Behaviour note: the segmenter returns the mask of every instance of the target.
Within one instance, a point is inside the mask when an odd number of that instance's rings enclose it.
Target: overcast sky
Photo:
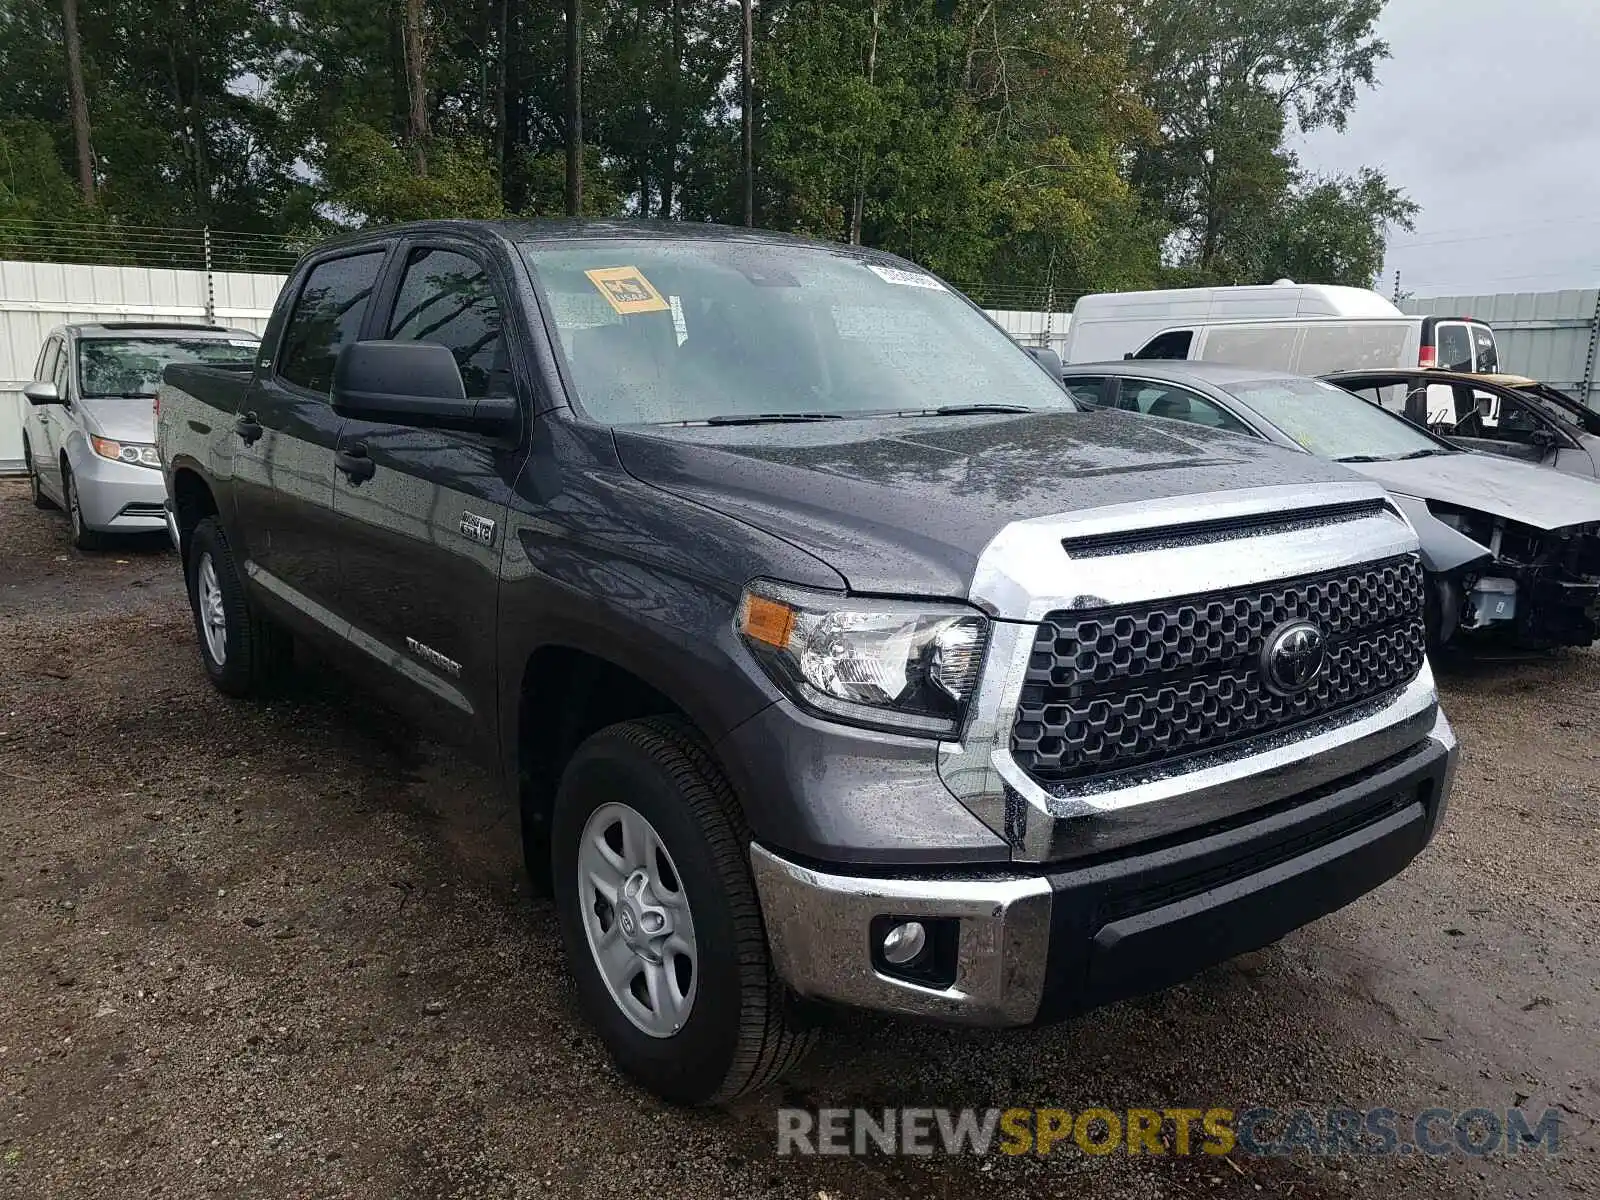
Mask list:
[[[1413,233],[1394,232],[1380,290],[1388,294],[1398,267],[1402,288],[1419,296],[1597,286],[1600,282],[1600,0],[1390,0],[1379,27],[1393,54],[1379,69],[1377,89],[1361,95],[1344,134],[1321,130],[1304,139],[1299,156],[1310,170],[1349,172],[1365,164],[1379,167],[1422,208]]]

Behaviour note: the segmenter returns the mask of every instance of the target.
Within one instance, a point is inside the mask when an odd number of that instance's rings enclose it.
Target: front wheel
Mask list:
[[[244,697],[264,691],[286,667],[292,655],[292,645],[285,631],[252,610],[233,551],[217,518],[208,516],[194,530],[190,546],[187,582],[203,664],[214,685],[229,695]]]
[[[687,1104],[717,1104],[772,1081],[796,1064],[813,1038],[794,1018],[791,997],[772,967],[748,861],[749,838],[731,788],[694,731],[679,720],[654,718],[612,725],[582,743],[561,777],[552,820],[552,876],[565,949],[582,1004],[620,1069],[666,1100]]]
[[[62,473],[73,546],[81,551],[91,552],[104,549],[107,536],[88,527],[83,514],[80,493],[75,476],[68,465],[63,461]]]

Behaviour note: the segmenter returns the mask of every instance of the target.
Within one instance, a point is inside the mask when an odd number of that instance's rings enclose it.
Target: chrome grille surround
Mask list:
[[[1010,523],[980,556],[969,598],[993,617],[989,650],[962,737],[939,745],[939,771],[950,792],[1010,846],[1014,862],[1062,861],[1232,816],[1331,782],[1434,737],[1450,737],[1426,661],[1406,684],[1296,725],[1292,739],[1272,732],[1195,752],[1172,764],[1154,760],[1107,777],[1068,779],[1046,786],[1029,776],[1012,753],[1011,735],[1041,623],[1049,613],[1089,613],[1302,579],[1416,554],[1417,542],[1409,523],[1387,502],[1380,488],[1363,480],[1296,487],[1270,487],[1118,505]],[[1064,541],[1148,532],[1148,549],[1134,543],[1129,552],[1073,557]],[[1174,541],[1160,537],[1162,530],[1208,522],[1232,526],[1227,539]],[[1315,510],[1350,510],[1322,519]],[[1305,521],[1285,521],[1286,514],[1305,514]]]

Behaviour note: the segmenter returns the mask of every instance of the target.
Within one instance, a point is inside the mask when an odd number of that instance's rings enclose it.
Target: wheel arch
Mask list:
[[[715,741],[726,729],[725,722],[705,696],[706,689],[689,686],[695,675],[666,666],[656,669],[653,657],[638,654],[631,663],[621,662],[620,655],[577,639],[545,641],[529,650],[508,697],[514,709],[514,720],[504,722],[508,776],[514,783],[527,846],[540,844],[548,838],[550,813],[563,769],[582,741],[600,730],[623,721],[658,716],[679,718],[698,733],[715,763]],[[640,651],[638,643],[629,643],[630,651]]]
[[[179,531],[180,555],[186,569],[193,531],[206,516],[220,516],[220,509],[213,489],[203,473],[187,459],[180,459],[171,469],[168,486]]]

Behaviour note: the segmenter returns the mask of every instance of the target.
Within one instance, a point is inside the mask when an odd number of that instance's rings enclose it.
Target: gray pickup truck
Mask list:
[[[1402,870],[1437,830],[1457,752],[1427,661],[1415,532],[1378,486],[1329,463],[1212,431],[1078,409],[1056,379],[961,296],[908,262],[870,251],[708,226],[446,222],[380,229],[321,246],[290,277],[251,367],[171,366],[160,394],[158,443],[206,672],[234,696],[268,686],[296,638],[317,645],[437,737],[457,739],[494,763],[519,814],[528,871],[553,897],[581,1007],[625,1071],[675,1102],[716,1103],[776,1077],[809,1043],[819,1001],[984,1025],[1026,1026],[1162,987],[1337,909]]]

